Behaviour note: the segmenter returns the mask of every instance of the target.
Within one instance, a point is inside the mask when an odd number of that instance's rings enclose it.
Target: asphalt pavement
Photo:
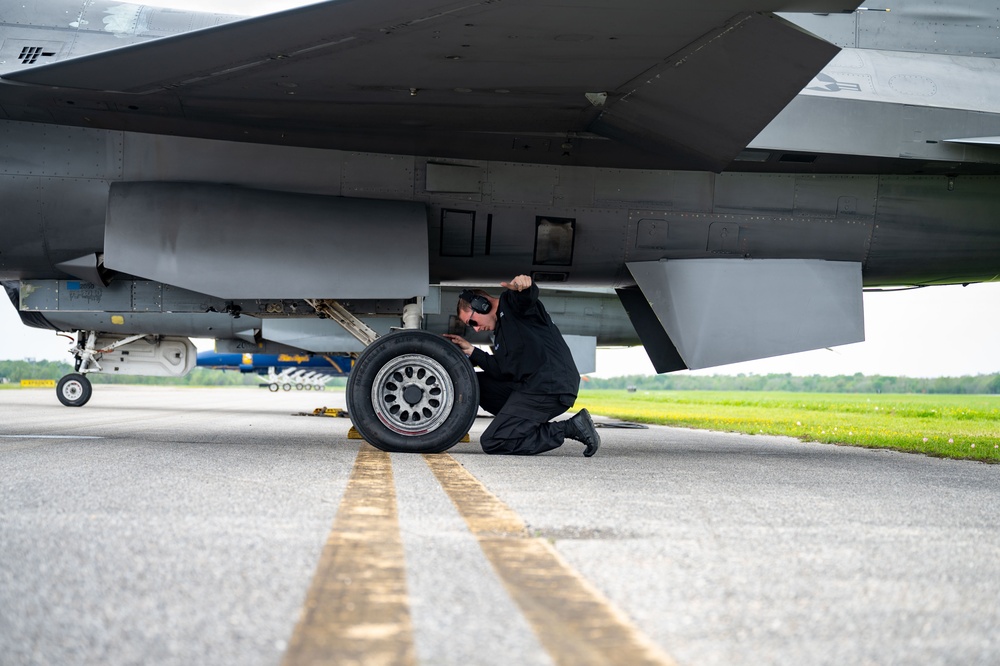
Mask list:
[[[80,409],[60,406],[52,390],[0,390],[0,664],[292,664],[303,627],[325,602],[338,606],[348,635],[382,641],[391,626],[355,616],[352,579],[331,603],[318,594],[320,582],[346,576],[333,557],[369,536],[340,522],[349,511],[364,514],[372,487],[393,492],[381,534],[400,542],[398,572],[404,593],[392,595],[402,609],[404,654],[415,664],[490,664],[615,663],[625,641],[648,656],[651,664],[1000,664],[1000,466],[753,436],[662,427],[600,430],[604,441],[596,457],[584,458],[577,442],[533,458],[485,456],[477,437],[489,420],[479,418],[469,443],[458,445],[436,463],[423,456],[396,454],[375,461],[379,474],[356,486],[368,446],[347,437],[349,420],[299,415],[320,407],[343,407],[343,393],[97,386],[90,404]],[[562,644],[551,637],[578,630],[584,638]],[[540,613],[546,598],[571,594]],[[508,527],[489,527],[498,515]]]

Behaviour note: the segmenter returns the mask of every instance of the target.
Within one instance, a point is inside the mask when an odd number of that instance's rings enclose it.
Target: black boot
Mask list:
[[[584,453],[585,457],[591,457],[596,453],[600,445],[600,436],[597,431],[590,415],[586,409],[582,409],[575,415],[564,423],[566,423],[564,436],[584,443],[586,447]]]

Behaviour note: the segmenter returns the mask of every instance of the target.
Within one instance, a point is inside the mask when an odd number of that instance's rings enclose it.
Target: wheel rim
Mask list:
[[[400,434],[414,436],[428,433],[440,427],[447,419],[451,412],[454,400],[454,386],[451,378],[443,366],[432,358],[417,353],[395,357],[379,371],[373,383],[371,396],[375,414],[386,427]]]
[[[65,398],[70,401],[76,401],[83,395],[83,386],[81,382],[77,380],[69,380],[62,385],[62,393]]]

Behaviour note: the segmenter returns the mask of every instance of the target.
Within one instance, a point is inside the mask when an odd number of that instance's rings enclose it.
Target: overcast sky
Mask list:
[[[868,293],[864,296],[866,341],[862,343],[704,370],[696,374],[779,373],[836,375],[857,373],[922,377],[971,375],[1000,372],[1000,284],[936,287],[896,293]],[[51,333],[22,326],[13,307],[3,298],[0,304],[0,359],[35,358],[57,360],[70,360],[66,350],[70,342]],[[290,0],[155,0],[145,3],[184,9],[250,15],[313,3]],[[599,351],[597,377],[637,373],[653,373],[652,367],[641,348]],[[201,341],[198,346],[205,348],[211,344]]]

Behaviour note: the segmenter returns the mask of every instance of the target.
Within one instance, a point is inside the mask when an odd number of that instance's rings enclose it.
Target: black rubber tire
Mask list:
[[[56,389],[57,397],[63,405],[73,407],[79,407],[84,405],[88,402],[92,395],[92,386],[90,381],[84,375],[77,373],[71,373],[61,378],[58,383]]]
[[[268,390],[271,392],[276,392],[280,389],[279,388],[278,384],[274,383],[272,383],[268,385]]]
[[[478,413],[479,387],[471,361],[455,345],[440,335],[420,330],[404,330],[380,337],[360,354],[348,377],[346,400],[350,418],[361,436],[375,447],[387,452],[439,453],[451,448],[468,433]]]

